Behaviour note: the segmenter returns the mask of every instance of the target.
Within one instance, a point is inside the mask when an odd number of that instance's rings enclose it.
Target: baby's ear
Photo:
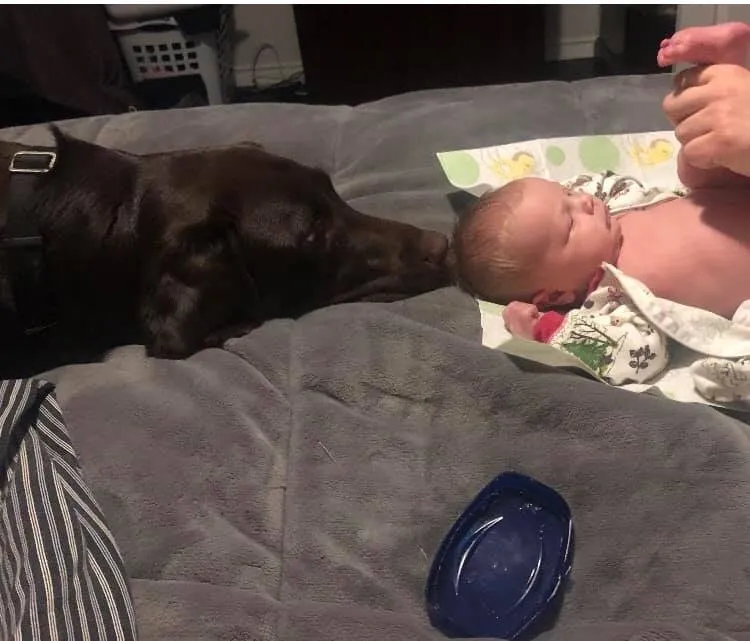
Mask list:
[[[545,305],[547,292],[545,290],[541,290],[532,295],[531,299],[531,303],[537,306],[537,307]]]
[[[539,290],[532,296],[531,301],[538,309],[547,308],[552,304],[552,294],[546,290]]]
[[[577,302],[578,298],[575,292],[569,291],[557,291],[552,294],[553,298],[550,304],[557,306],[564,306],[571,305]]]

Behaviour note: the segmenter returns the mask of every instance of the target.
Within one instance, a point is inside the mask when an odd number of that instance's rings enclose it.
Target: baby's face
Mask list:
[[[521,201],[513,210],[513,225],[512,242],[523,245],[525,255],[534,257],[532,280],[536,290],[567,292],[579,292],[587,287],[590,280],[596,273],[602,262],[616,263],[622,238],[619,222],[611,216],[602,201],[584,193],[568,191],[555,182],[537,178],[521,179]]]

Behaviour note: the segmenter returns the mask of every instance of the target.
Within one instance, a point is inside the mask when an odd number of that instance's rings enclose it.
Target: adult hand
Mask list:
[[[683,146],[682,152],[688,164],[703,169],[724,167],[738,174],[750,177],[750,71],[738,65],[710,65],[690,68],[676,75],[674,91],[667,95],[663,102],[664,111],[675,128],[675,135]]]
[[[540,313],[535,305],[518,301],[513,301],[507,305],[503,311],[503,318],[506,328],[512,335],[529,339],[533,339],[533,330],[540,317]]]

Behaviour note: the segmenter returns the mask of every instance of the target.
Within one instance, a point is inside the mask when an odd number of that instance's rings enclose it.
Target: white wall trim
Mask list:
[[[564,38],[557,42],[551,42],[547,45],[545,53],[545,60],[550,61],[571,60],[585,58],[592,58],[595,54],[595,48],[598,35],[576,38]]]
[[[678,5],[676,24],[676,31],[690,27],[717,24],[721,20],[718,20],[719,8],[717,5]],[[686,63],[680,63],[671,67],[672,73],[677,73],[691,66]],[[723,8],[722,13],[726,13]]]
[[[676,31],[693,26],[699,26],[715,24],[719,22],[717,14],[717,5],[678,5],[676,24]]]
[[[255,79],[252,65],[242,65],[234,67],[235,82],[238,87],[249,87],[253,86],[255,81],[260,88],[274,84],[288,78],[293,75],[303,71],[303,66],[300,60],[293,61],[282,61],[279,65],[275,62],[258,64],[255,68]]]

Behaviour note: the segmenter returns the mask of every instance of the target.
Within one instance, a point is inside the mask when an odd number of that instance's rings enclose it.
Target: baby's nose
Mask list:
[[[582,208],[587,214],[592,215],[594,212],[594,200],[592,195],[582,192],[580,194],[580,203]]]

